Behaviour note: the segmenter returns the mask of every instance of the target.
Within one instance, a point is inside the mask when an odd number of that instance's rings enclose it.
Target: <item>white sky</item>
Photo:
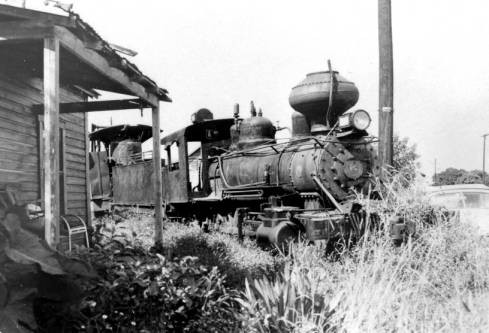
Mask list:
[[[74,0],[74,9],[108,41],[136,50],[140,53],[132,59],[143,72],[170,91],[173,103],[162,103],[161,125],[167,134],[189,123],[191,113],[202,107],[207,107],[218,117],[231,117],[234,102],[240,103],[243,116],[247,114],[250,99],[263,109],[266,117],[289,126],[291,109],[287,102],[290,88],[303,79],[306,73],[326,69],[327,59],[331,59],[333,67],[347,78],[355,82],[360,91],[360,99],[355,108],[367,109],[375,119],[370,131],[377,135],[378,83],[377,0],[232,1],[228,0],[178,1]],[[469,169],[482,168],[482,135],[489,131],[489,0],[392,0],[395,79],[394,131],[417,143],[424,173],[432,174],[434,158],[438,159],[438,170],[453,167]],[[112,115],[113,123],[151,123],[150,111],[145,111],[143,119],[138,111],[92,113],[91,120],[99,125],[108,125]],[[42,6],[42,0],[27,0],[28,7]]]

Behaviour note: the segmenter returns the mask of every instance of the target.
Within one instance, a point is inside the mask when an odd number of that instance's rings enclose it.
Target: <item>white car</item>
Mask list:
[[[458,185],[431,186],[428,190],[428,197],[431,203],[436,206],[443,206],[452,211],[457,212],[461,222],[471,224],[477,227],[480,231],[482,235],[489,235],[489,187],[481,184],[462,184]]]

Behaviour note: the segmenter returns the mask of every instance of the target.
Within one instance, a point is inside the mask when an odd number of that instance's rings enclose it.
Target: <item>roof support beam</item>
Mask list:
[[[158,99],[156,95],[148,92],[143,86],[133,81],[124,73],[120,70],[110,66],[107,60],[95,51],[86,48],[83,42],[67,29],[62,27],[58,26],[54,27],[55,35],[66,49],[80,58],[84,62],[106,77],[117,83],[126,89],[132,94],[142,99],[152,106],[158,106]]]
[[[46,241],[51,247],[56,248],[59,243],[60,199],[59,158],[59,52],[59,41],[55,38],[46,38],[44,41],[44,80],[43,84],[45,112],[44,117],[43,152],[43,163],[44,167],[43,174],[44,207],[45,215],[45,237]]]
[[[14,17],[20,19],[33,20],[40,21],[52,24],[67,26],[71,27],[75,27],[73,20],[69,17],[47,13],[40,11],[17,7],[9,5],[0,5],[0,10],[2,15]]]
[[[163,237],[163,219],[166,212],[166,203],[163,210],[162,203],[163,205],[162,194],[162,181],[160,141],[160,110],[159,105],[152,108],[152,124],[153,146],[154,178],[154,195],[155,217],[155,225],[154,223],[155,231],[155,245],[159,244],[162,245]]]
[[[70,113],[82,113],[91,112],[106,111],[125,110],[147,108],[148,104],[140,99],[127,99],[123,100],[117,100],[97,101],[83,102],[61,103],[59,107],[59,114]],[[32,110],[36,113],[44,113],[45,108],[43,104],[35,104]]]
[[[34,24],[31,22],[23,22],[13,21],[15,22],[0,23],[0,40],[38,39],[42,39],[54,36],[54,31],[53,26],[46,25],[42,24]]]

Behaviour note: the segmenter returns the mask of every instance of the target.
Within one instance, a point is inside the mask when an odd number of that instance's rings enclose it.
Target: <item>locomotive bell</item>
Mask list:
[[[359,97],[359,91],[353,82],[349,81],[340,75],[335,71],[323,71],[307,74],[305,79],[296,86],[292,88],[289,98],[289,103],[293,109],[303,114],[311,122],[311,133],[316,134],[320,133],[330,128],[336,123],[337,119],[357,102]],[[330,96],[332,96],[332,102],[329,114],[327,117],[330,100]],[[331,76],[333,76],[333,84],[331,84]],[[333,90],[331,95],[331,89]]]

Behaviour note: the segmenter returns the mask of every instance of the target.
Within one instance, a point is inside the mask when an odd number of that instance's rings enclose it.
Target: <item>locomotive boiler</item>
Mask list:
[[[193,215],[201,218],[215,214],[234,213],[238,226],[250,225],[260,243],[270,243],[281,244],[301,233],[311,240],[330,239],[360,231],[364,217],[354,202],[355,192],[366,192],[372,180],[380,171],[376,152],[373,146],[374,139],[366,132],[371,120],[369,115],[365,110],[347,111],[358,102],[359,94],[356,86],[336,72],[326,71],[308,74],[305,79],[292,89],[288,100],[294,111],[292,115],[292,137],[288,139],[276,139],[277,127],[250,103],[250,118],[240,118],[239,105],[235,105],[233,118],[214,120],[208,110],[197,112],[194,116],[194,124],[163,139],[162,143],[168,153],[168,164],[163,168],[164,190],[169,215]],[[200,149],[189,155],[187,144],[193,141],[200,142]],[[170,148],[175,143],[177,147],[178,162],[173,163]],[[198,174],[194,182],[190,181],[192,170]]]

